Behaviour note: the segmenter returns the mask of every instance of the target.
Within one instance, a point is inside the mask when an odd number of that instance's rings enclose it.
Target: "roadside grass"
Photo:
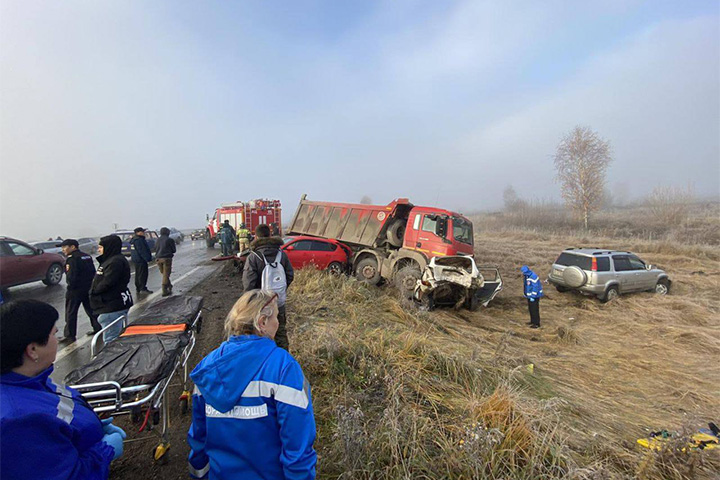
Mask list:
[[[685,432],[678,445],[718,414],[720,339],[720,264],[715,253],[700,246],[667,249],[640,242],[629,248],[669,271],[674,283],[671,295],[636,294],[608,304],[572,293],[560,294],[545,286],[548,297],[541,302],[542,330],[527,330],[527,304],[521,296],[520,265],[529,264],[543,279],[568,237],[526,232],[516,234],[476,235],[476,257],[480,263],[499,264],[505,283],[504,291],[486,308],[477,312],[446,310],[421,313],[389,287],[369,287],[350,279],[333,277],[311,269],[300,270],[290,291],[288,310],[292,351],[311,382],[318,432],[319,478],[366,479],[524,479],[717,478],[720,462],[719,450],[700,452],[670,448],[655,454],[638,446],[635,440],[661,428]],[[619,240],[599,239],[592,244],[619,249]]]

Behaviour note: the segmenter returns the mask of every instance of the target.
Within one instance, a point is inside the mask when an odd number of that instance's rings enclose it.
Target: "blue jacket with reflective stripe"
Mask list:
[[[0,478],[19,480],[29,479],[58,480],[103,480],[108,478],[110,463],[113,457],[113,448],[101,441],[104,435],[101,421],[75,390],[54,383],[49,377],[53,369],[52,365],[36,377],[28,377],[12,372],[0,375]]]
[[[254,335],[232,337],[200,362],[190,375],[196,386],[193,398],[193,421],[188,434],[188,442],[190,446],[189,469],[192,478],[262,480],[278,479],[297,480],[310,480],[315,478],[316,453],[313,448],[316,432],[310,388],[297,361],[285,350],[277,347],[272,340]]]
[[[542,283],[537,275],[531,270],[527,269],[527,271],[523,270],[524,280],[524,293],[525,297],[530,298],[541,298],[544,296],[543,292]]]

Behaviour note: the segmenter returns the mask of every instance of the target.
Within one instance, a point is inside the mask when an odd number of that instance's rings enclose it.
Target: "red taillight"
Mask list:
[[[597,271],[597,259],[596,257],[592,257],[592,261],[591,270],[595,272]]]

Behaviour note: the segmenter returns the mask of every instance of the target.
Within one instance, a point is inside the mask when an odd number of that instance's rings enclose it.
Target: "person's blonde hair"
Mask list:
[[[225,332],[228,337],[235,335],[247,335],[261,333],[258,324],[260,317],[264,315],[268,317],[272,315],[277,301],[272,298],[277,295],[273,292],[256,289],[244,293],[235,303],[226,317],[225,322]]]

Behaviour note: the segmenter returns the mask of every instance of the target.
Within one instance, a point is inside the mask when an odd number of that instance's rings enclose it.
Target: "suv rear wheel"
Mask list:
[[[565,287],[560,285],[556,285],[555,287],[558,292],[562,293],[566,292],[570,290],[568,287]]]
[[[63,275],[63,269],[61,265],[57,263],[53,263],[49,268],[46,274],[46,278],[42,280],[44,284],[49,286],[58,284],[61,280]]]
[[[617,287],[615,286],[610,286],[606,291],[604,295],[600,298],[603,303],[606,303],[616,299],[619,297],[619,292]]]

